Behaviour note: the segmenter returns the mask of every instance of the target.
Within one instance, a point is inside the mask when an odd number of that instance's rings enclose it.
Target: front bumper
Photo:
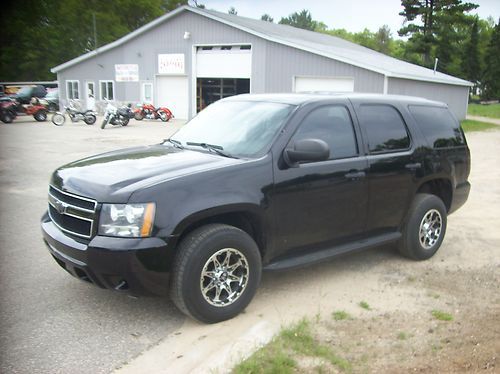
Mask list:
[[[92,283],[101,288],[112,289],[119,291],[124,291],[134,295],[142,295],[146,294],[165,295],[168,291],[168,281],[170,265],[173,258],[173,252],[168,247],[168,242],[160,238],[120,238],[96,236],[87,243],[83,243],[68,236],[58,229],[47,214],[42,217],[41,225],[44,241],[56,262],[73,276],[81,280]]]

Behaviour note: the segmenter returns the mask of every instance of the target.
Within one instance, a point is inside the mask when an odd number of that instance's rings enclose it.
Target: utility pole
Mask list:
[[[94,39],[94,45],[96,51],[98,47],[97,43],[97,39],[96,24],[96,20],[95,13],[92,14],[93,18],[93,23]]]

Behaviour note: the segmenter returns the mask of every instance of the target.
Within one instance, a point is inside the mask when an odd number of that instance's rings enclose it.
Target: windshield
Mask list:
[[[181,145],[190,147],[196,144],[212,145],[217,146],[227,154],[237,157],[258,157],[266,152],[275,136],[283,125],[286,119],[295,107],[291,105],[278,103],[249,101],[220,101],[209,106],[201,112],[176,133],[171,140],[176,141]]]

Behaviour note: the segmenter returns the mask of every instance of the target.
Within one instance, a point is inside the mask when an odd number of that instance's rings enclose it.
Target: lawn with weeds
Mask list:
[[[432,310],[431,313],[433,317],[439,320],[444,321],[451,321],[453,320],[453,316],[449,313],[438,310]]]
[[[251,356],[236,366],[232,372],[237,374],[250,373],[278,373],[283,374],[301,371],[298,363],[296,360],[297,356],[314,358],[318,358],[325,362],[330,364],[343,371],[351,371],[351,364],[346,360],[334,353],[330,347],[321,343],[313,337],[314,331],[308,320],[303,319],[289,328],[285,328],[268,344],[257,351]],[[325,365],[321,364],[318,368],[325,369]]]
[[[484,131],[494,129],[500,129],[500,126],[494,124],[488,123],[472,120],[462,120],[461,123],[462,128],[465,132]]]
[[[500,118],[500,104],[469,104],[468,107],[468,113],[469,115],[473,115],[494,118]]]

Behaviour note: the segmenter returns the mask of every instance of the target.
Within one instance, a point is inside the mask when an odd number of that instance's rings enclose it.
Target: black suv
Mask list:
[[[231,318],[246,307],[256,292],[263,270],[282,270],[322,261],[350,251],[396,242],[404,255],[417,260],[429,259],[438,250],[444,238],[448,215],[465,203],[469,193],[470,155],[462,129],[444,104],[417,98],[377,95],[352,95],[241,95],[222,100],[205,109],[169,139],[160,144],[116,151],[80,160],[57,169],[50,180],[48,213],[41,219],[44,239],[55,260],[73,276],[104,288],[140,293],[170,294],[179,309],[198,320],[211,323]]]

